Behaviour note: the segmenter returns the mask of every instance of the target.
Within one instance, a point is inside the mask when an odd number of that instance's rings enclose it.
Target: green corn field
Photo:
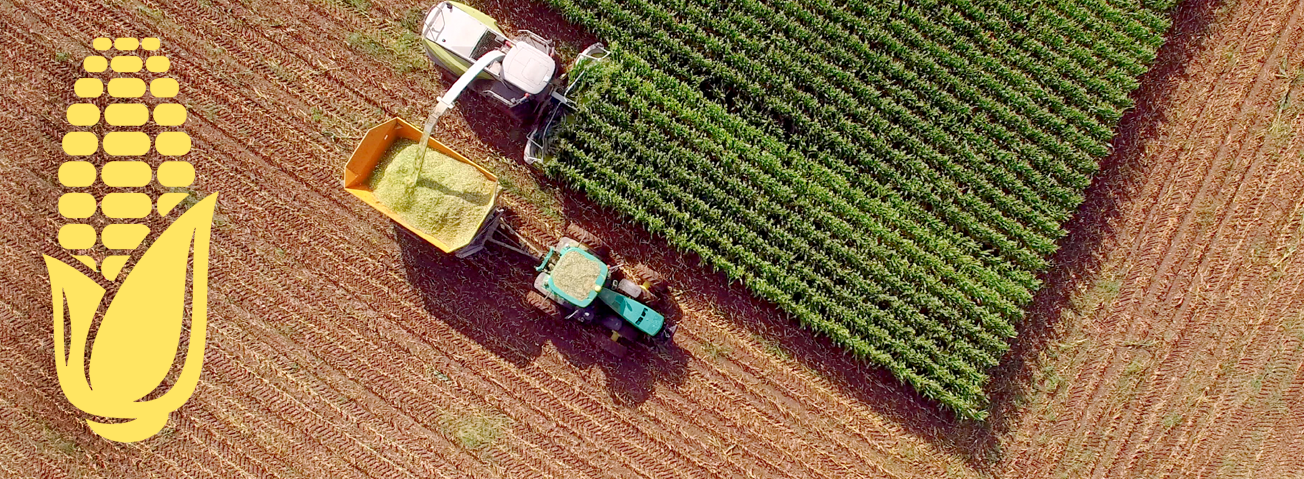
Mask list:
[[[566,18],[614,44],[618,60],[601,65],[558,135],[558,153],[547,169],[599,203],[623,213],[800,320],[800,324],[828,337],[854,355],[887,368],[902,381],[965,418],[985,418],[987,371],[999,362],[1065,231],[1061,226],[1075,213],[1138,83],[1165,39],[1169,2],[1066,0],[1039,2],[944,1],[930,2],[742,1],[549,0]]]

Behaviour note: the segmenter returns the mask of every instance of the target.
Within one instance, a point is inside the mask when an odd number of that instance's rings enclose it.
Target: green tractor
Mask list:
[[[533,285],[534,289],[525,298],[530,305],[548,315],[576,321],[582,324],[597,324],[610,331],[609,341],[602,341],[601,346],[611,353],[622,357],[633,343],[657,346],[671,342],[676,327],[652,306],[663,306],[669,287],[660,276],[642,264],[636,264],[629,273],[618,265],[609,265],[607,248],[596,237],[572,224],[567,228],[565,236],[542,256]]]

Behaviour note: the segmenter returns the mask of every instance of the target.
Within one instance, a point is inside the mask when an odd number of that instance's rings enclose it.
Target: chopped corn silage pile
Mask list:
[[[564,293],[576,299],[583,299],[592,291],[598,277],[601,273],[601,264],[591,260],[578,252],[570,251],[563,255],[554,266],[551,273],[553,285]]]
[[[409,188],[419,151],[416,141],[399,138],[386,152],[369,180],[369,185],[378,200],[412,225],[449,246],[455,248],[469,243],[492,208],[497,184],[472,165],[457,160],[434,149],[428,149],[415,187]]]

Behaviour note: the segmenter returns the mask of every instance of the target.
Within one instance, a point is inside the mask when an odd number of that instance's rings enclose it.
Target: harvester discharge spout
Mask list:
[[[482,56],[464,72],[452,86],[442,95],[438,97],[435,105],[425,122],[421,139],[418,145],[426,145],[434,128],[438,121],[447,111],[453,107],[455,101],[470,83],[482,72],[491,65],[501,61],[507,54],[500,50],[492,50]],[[408,185],[409,190],[415,187],[420,174],[423,168],[426,149],[421,147],[412,174],[412,178]]]

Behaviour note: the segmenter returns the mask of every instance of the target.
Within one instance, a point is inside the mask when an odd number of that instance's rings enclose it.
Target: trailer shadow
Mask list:
[[[581,370],[598,367],[606,378],[606,387],[614,403],[635,406],[649,399],[658,383],[676,389],[686,378],[687,353],[673,345],[656,349],[635,347],[623,358],[614,357],[602,349],[598,342],[607,340],[600,328],[545,316],[529,306],[524,300],[534,277],[534,262],[523,256],[492,246],[470,258],[462,259],[444,253],[396,223],[394,227],[409,284],[420,294],[425,308],[436,321],[442,321],[494,354],[520,368],[528,368],[545,353],[546,344],[550,343],[568,363]]]

